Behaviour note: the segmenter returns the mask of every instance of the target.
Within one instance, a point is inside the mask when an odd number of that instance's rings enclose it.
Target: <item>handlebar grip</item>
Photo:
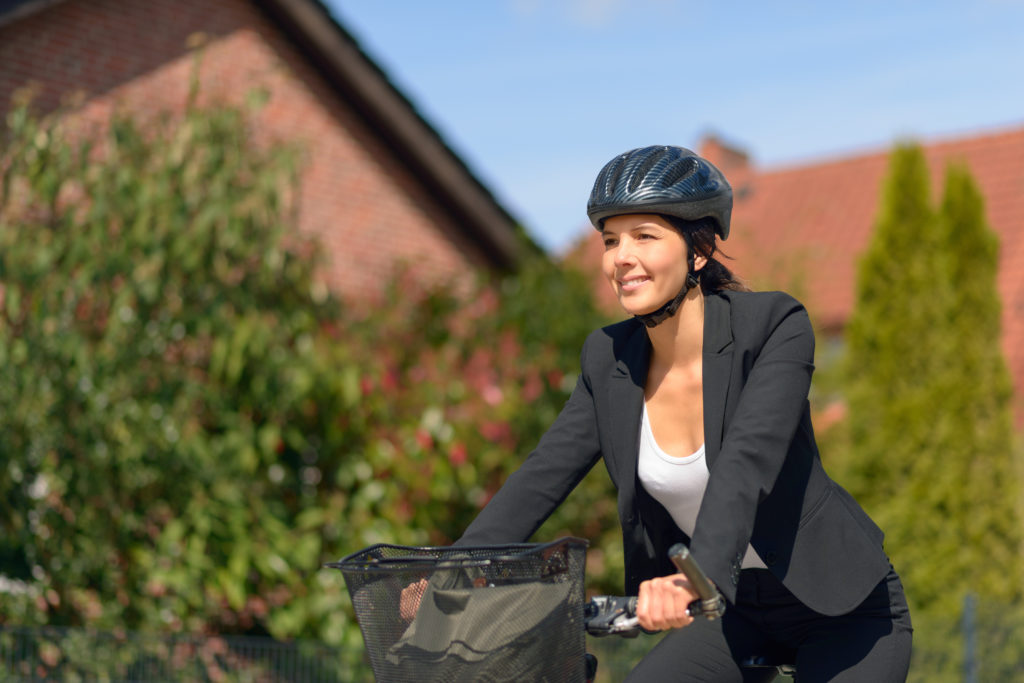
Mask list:
[[[691,606],[691,613],[694,617],[699,614],[711,620],[721,616],[725,610],[725,602],[718,590],[710,581],[693,557],[687,546],[678,542],[669,549],[669,555],[679,572],[685,575],[697,594],[700,600]]]
[[[679,571],[686,576],[702,601],[716,598],[718,593],[694,559],[688,548],[683,543],[677,543],[670,548],[669,553],[671,559]]]

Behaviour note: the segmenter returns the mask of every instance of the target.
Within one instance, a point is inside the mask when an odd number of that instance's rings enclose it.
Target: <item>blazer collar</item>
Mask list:
[[[614,349],[616,363],[612,373],[612,381],[608,383],[607,405],[613,406],[612,420],[616,425],[612,432],[612,458],[606,458],[606,463],[616,468],[619,482],[633,481],[636,475],[637,452],[644,394],[644,388],[650,360],[651,350],[650,340],[642,324],[637,323],[632,331],[622,342],[621,348]]]
[[[616,359],[616,363],[612,373],[613,378],[627,380],[634,389],[639,389],[642,394],[650,359],[651,349],[650,341],[642,324],[636,323],[632,331],[616,344],[613,350]]]
[[[723,294],[706,296],[705,301],[703,350],[704,354],[719,354],[728,350],[733,341],[730,316],[730,302]]]
[[[732,365],[733,343],[729,301],[725,296],[714,295],[705,297],[703,365],[702,374],[705,446],[705,453],[709,467],[713,464],[720,450],[724,429],[726,405]]]

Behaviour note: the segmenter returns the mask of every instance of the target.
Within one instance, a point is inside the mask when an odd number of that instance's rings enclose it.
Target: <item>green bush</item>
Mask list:
[[[81,626],[104,630],[262,634],[320,639],[358,659],[361,646],[340,575],[320,565],[374,542],[445,544],[455,538],[532,447],[569,395],[584,334],[603,321],[591,305],[587,280],[537,257],[501,283],[482,280],[458,297],[442,285],[426,291],[400,277],[374,313],[356,315],[333,297],[317,278],[316,245],[298,239],[293,219],[298,150],[252,143],[248,110],[190,105],[183,116],[145,124],[119,114],[100,138],[82,142],[59,116],[39,119],[24,105],[9,112],[0,161],[0,488],[0,619],[3,624]],[[595,541],[595,558],[615,558],[621,545],[606,473],[595,471],[541,534],[574,533]],[[621,565],[597,562],[593,579],[607,591],[621,586]]]

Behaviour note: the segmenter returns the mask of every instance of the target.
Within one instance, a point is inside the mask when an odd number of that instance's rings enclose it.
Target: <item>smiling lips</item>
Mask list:
[[[627,292],[634,291],[646,283],[650,281],[651,277],[644,275],[634,276],[620,279],[619,282],[620,287],[623,292]]]

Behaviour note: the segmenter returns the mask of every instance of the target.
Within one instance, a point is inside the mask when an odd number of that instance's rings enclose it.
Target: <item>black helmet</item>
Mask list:
[[[689,221],[708,217],[715,222],[717,234],[724,240],[728,237],[732,204],[732,190],[722,173],[713,165],[689,149],[672,146],[651,146],[636,149],[619,155],[606,164],[598,174],[587,205],[588,216],[597,229],[601,231],[604,218],[618,215],[636,213],[649,213],[673,216]]]

